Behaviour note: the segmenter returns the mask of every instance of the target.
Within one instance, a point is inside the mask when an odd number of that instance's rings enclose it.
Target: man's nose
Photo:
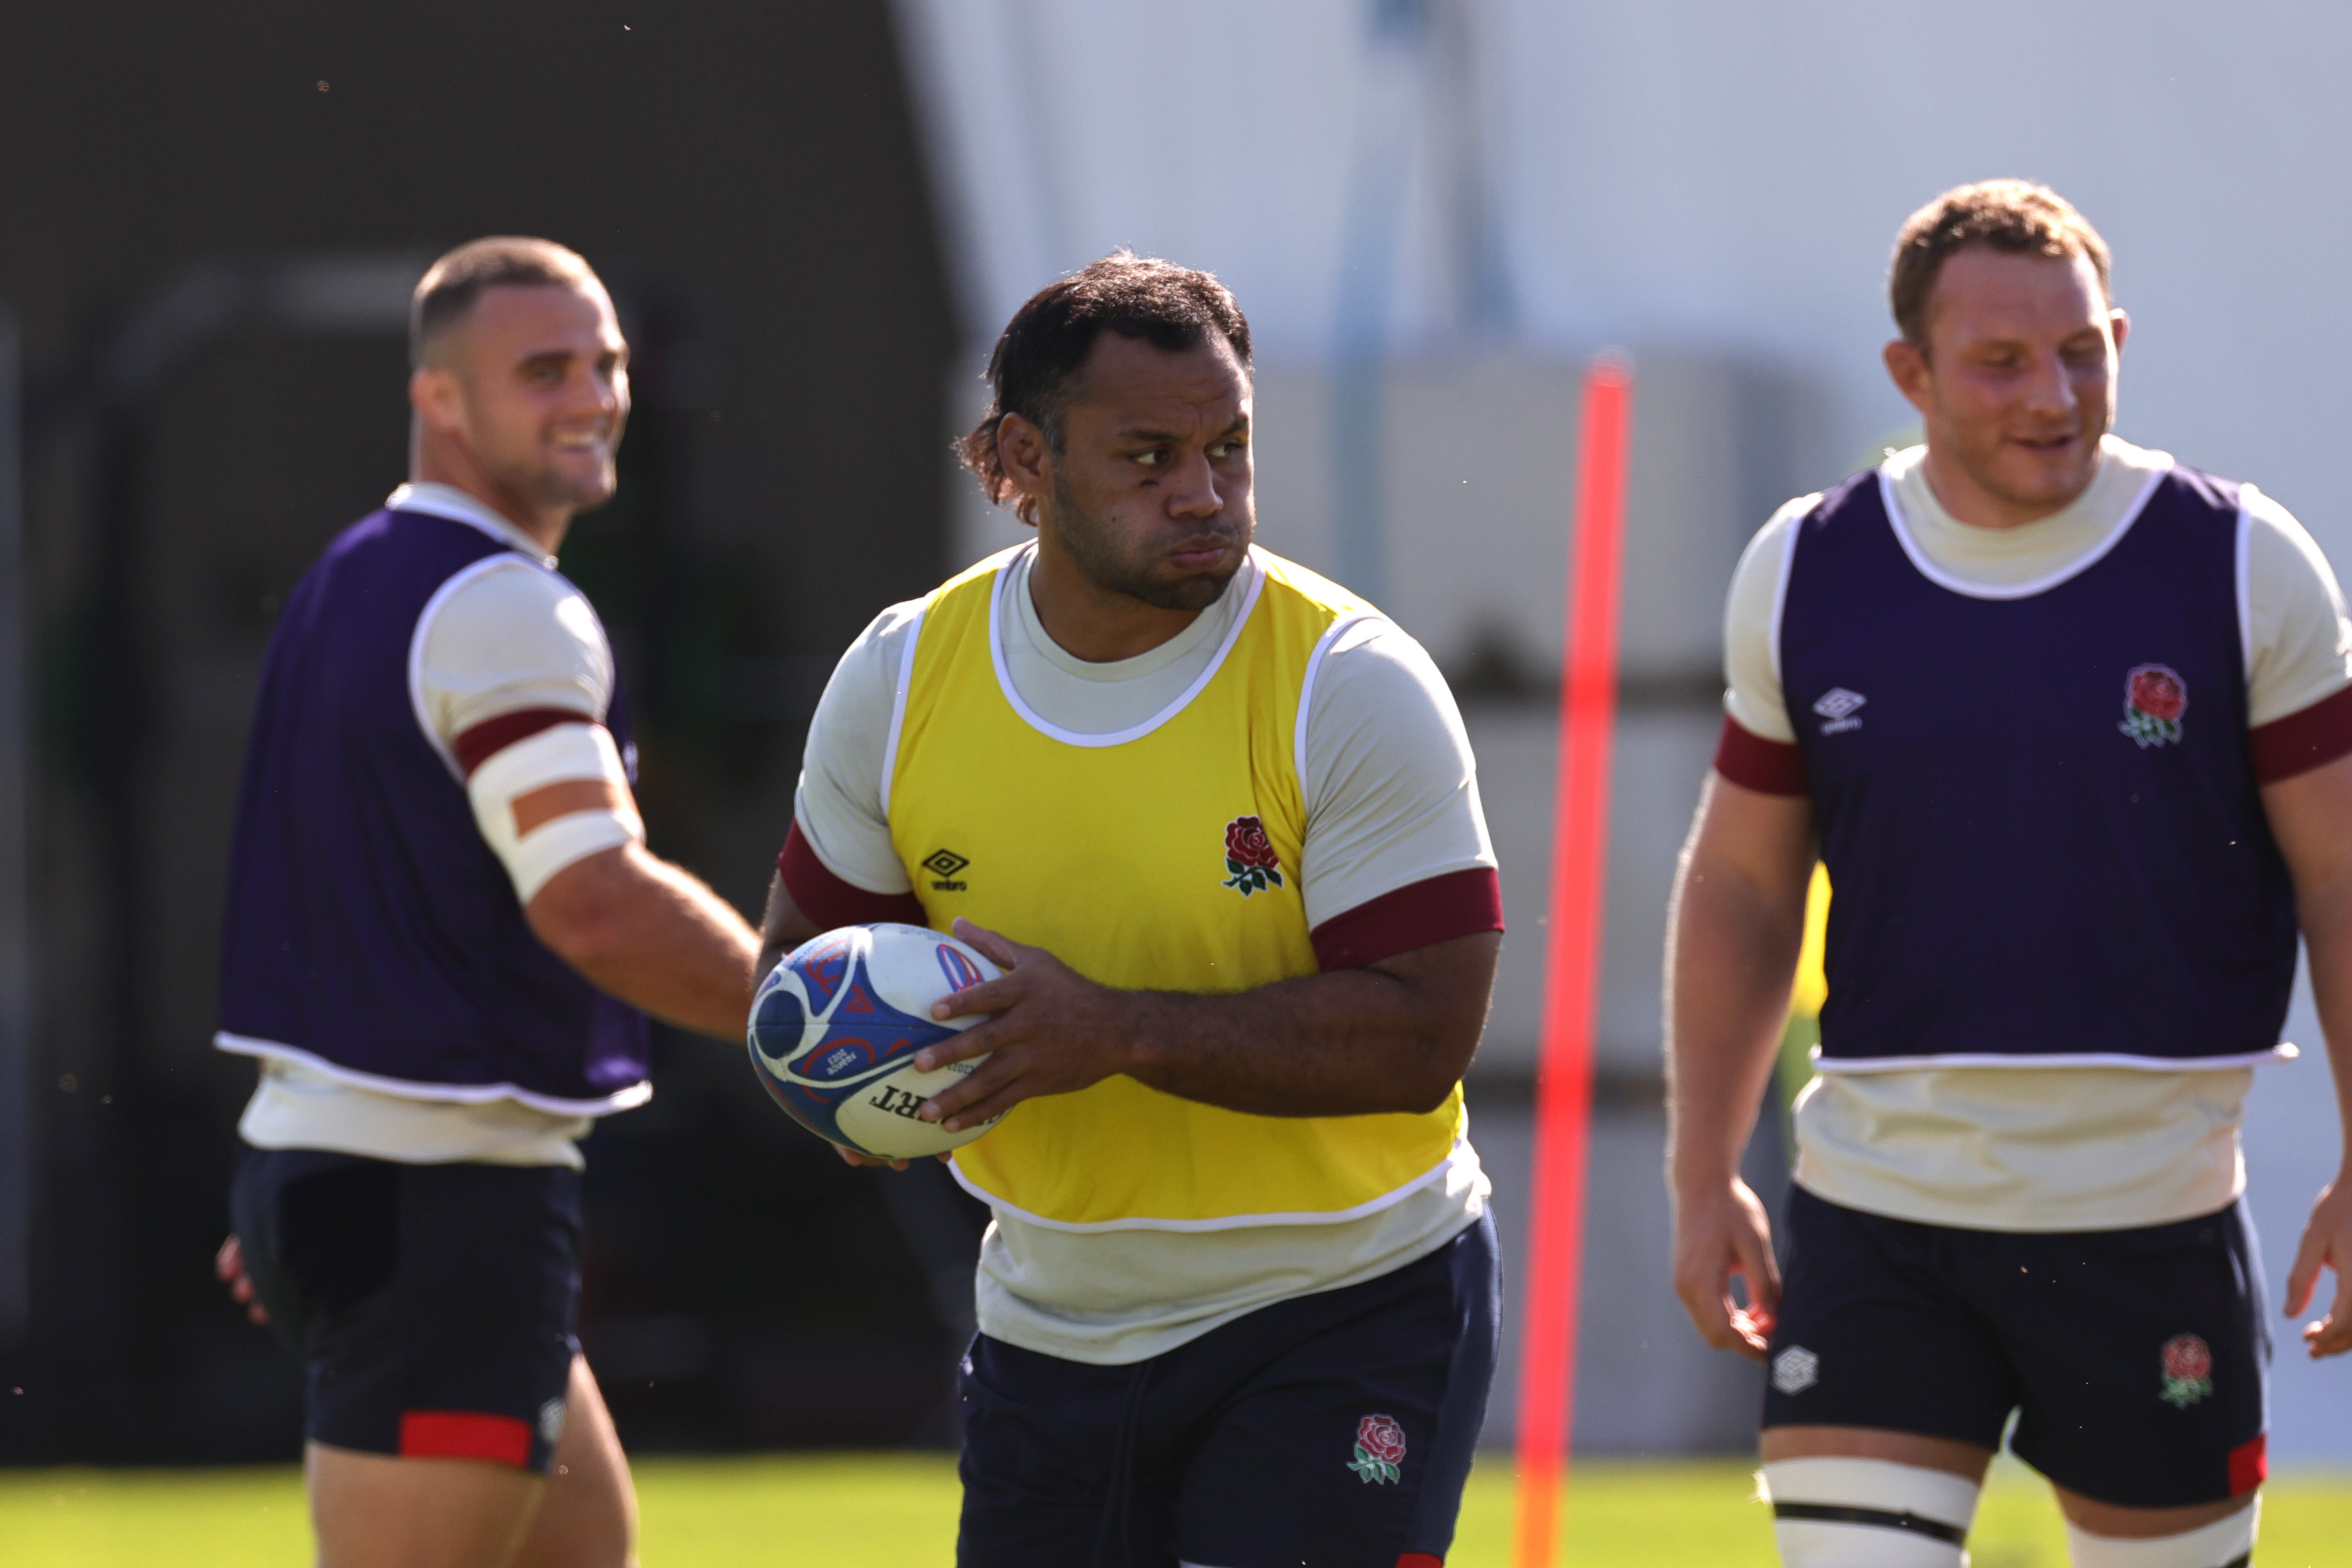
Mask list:
[[[2061,355],[2053,350],[2036,356],[2026,390],[2026,403],[2030,412],[2057,415],[2073,415],[2079,404],[2073,375]]]
[[[1213,517],[1223,511],[1223,502],[1213,467],[1203,452],[1193,451],[1180,458],[1171,477],[1167,505],[1169,516],[1196,518]]]
[[[609,414],[616,413],[626,405],[625,382],[620,376],[592,367],[571,380],[565,402],[567,413],[581,414],[593,413]]]

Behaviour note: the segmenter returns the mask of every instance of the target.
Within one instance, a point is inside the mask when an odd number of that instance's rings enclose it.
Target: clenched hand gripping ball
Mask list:
[[[811,939],[780,962],[755,995],[748,1034],[751,1063],[766,1091],[789,1115],[822,1138],[886,1159],[906,1159],[939,1154],[969,1143],[988,1131],[1002,1116],[952,1134],[918,1117],[922,1103],[978,1068],[986,1055],[923,1073],[913,1063],[919,1051],[982,1021],[976,1016],[940,1022],[929,1016],[931,1007],[952,992],[1002,975],[1000,968],[972,946],[933,930],[902,923],[842,927]]]

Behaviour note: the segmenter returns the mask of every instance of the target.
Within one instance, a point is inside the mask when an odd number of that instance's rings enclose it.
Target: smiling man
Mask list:
[[[2013,1415],[2012,1449],[2056,1484],[2076,1568],[2243,1568],[2255,1541],[2269,1335],[2237,1136],[2253,1066],[2277,1059],[2301,932],[2340,1100],[2352,1080],[2352,635],[2330,567],[2294,518],[2253,486],[2200,473],[2109,434],[2127,318],[2110,302],[2108,250],[2075,209],[2044,187],[2000,180],[1949,191],[1909,219],[1895,247],[1888,371],[1922,416],[1927,440],[1830,491],[1789,502],[1756,538],[1735,577],[1727,619],[1727,721],[1679,876],[1669,960],[1677,1291],[1708,1342],[1769,1363],[1761,1450],[1783,1561],[1799,1568],[1954,1568],[1988,1464]],[[1781,1259],[1737,1166],[1780,1041],[1816,853],[1832,881],[1819,1071],[1794,1106],[1797,1158]],[[2336,1271],[2335,1307],[2305,1333],[2314,1356],[2352,1349],[2352,1181],[2321,1193],[2287,1281],[2288,1312],[2303,1311],[2324,1267]]]
[[[1486,1181],[1466,1139],[1459,1082],[1482,1031],[1501,929],[1497,886],[1464,728],[1445,685],[1418,644],[1345,590],[1255,547],[1249,329],[1228,292],[1209,275],[1119,252],[1041,291],[1013,318],[988,366],[994,404],[962,448],[992,501],[1012,498],[1038,537],[880,616],[844,657],[822,699],[764,935],[763,964],[824,928],[890,918],[957,930],[1010,971],[950,999],[948,1013],[992,1014],[941,1057],[991,1059],[922,1113],[954,1127],[1010,1113],[953,1159],[956,1178],[994,1210],[979,1262],[977,1336],[964,1363],[961,1568],[1214,1567],[1434,1568],[1446,1551],[1494,1366],[1498,1279]]]
[[[610,499],[628,403],[627,351],[607,292],[578,255],[543,240],[492,237],[451,251],[419,283],[414,301],[411,480],[331,544],[290,596],[272,639],[249,747],[232,855],[218,1046],[261,1061],[219,1270],[238,1300],[278,1330],[308,1371],[308,1469],[321,1568],[616,1568],[634,1560],[634,1492],[612,1424],[572,1334],[580,1286],[579,1141],[595,1118],[646,1100],[647,1013],[727,1040],[741,1038],[755,945],[743,920],[691,876],[647,853],[632,792],[635,754],[610,647],[592,607],[553,566],[572,516]]]

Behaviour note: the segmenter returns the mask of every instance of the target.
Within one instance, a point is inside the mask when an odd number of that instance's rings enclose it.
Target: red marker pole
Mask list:
[[[1586,378],[1561,694],[1560,733],[1542,1047],[1538,1076],[1535,1150],[1517,1429],[1518,1499],[1515,1568],[1553,1568],[1563,1458],[1569,1448],[1606,845],[1609,776],[1616,701],[1618,606],[1632,385],[1631,366],[1606,354],[1593,361]]]

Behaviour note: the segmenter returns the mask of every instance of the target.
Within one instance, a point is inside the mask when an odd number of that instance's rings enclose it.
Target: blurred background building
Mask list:
[[[1219,271],[1258,334],[1261,538],[1372,595],[1433,651],[1470,716],[1514,933],[1470,1100],[1508,1239],[1523,1210],[1578,369],[1602,344],[1628,348],[1638,367],[1619,746],[1578,1421],[1588,1451],[1736,1448],[1753,1420],[1754,1374],[1697,1346],[1667,1288],[1657,983],[1665,887],[1718,724],[1719,599],[1743,541],[1778,502],[1869,463],[1914,423],[1879,370],[1885,251],[1902,217],[1945,185],[2001,172],[2049,180],[2103,228],[2134,320],[2121,430],[2278,495],[2343,562],[2352,519],[2330,484],[2352,320],[2335,277],[2352,238],[2334,157],[2352,125],[2338,83],[2352,17],[2319,5],[1801,4],[1559,5],[1550,0],[845,0],[823,7],[453,5],[196,7],[105,2],[17,17],[0,71],[0,1458],[213,1459],[291,1454],[299,1394],[291,1363],[222,1300],[208,1273],[249,1065],[208,1051],[229,804],[259,657],[278,600],[321,544],[402,476],[405,292],[432,254],[481,232],[543,233],[580,247],[614,284],[639,361],[620,498],[579,526],[563,562],[604,613],[642,706],[652,840],[753,913],[784,825],[804,718],[836,652],[871,615],[1016,532],[946,462],[993,332],[1037,286],[1119,244]],[[849,1172],[771,1110],[731,1050],[675,1036],[661,1042],[654,1105],[612,1120],[590,1144],[591,1271],[583,1334],[628,1441],[643,1448],[947,1440],[947,1371],[968,1321],[973,1212],[942,1178]],[[2307,998],[2290,1022],[2305,1061],[2261,1075],[2248,1148],[2274,1287],[2338,1141]],[[2273,1441],[2283,1457],[2352,1458],[2347,1373],[2282,1358]],[[1786,1158],[1767,1115],[1749,1167],[1770,1186]],[[1508,1365],[1488,1436],[1509,1436]]]

